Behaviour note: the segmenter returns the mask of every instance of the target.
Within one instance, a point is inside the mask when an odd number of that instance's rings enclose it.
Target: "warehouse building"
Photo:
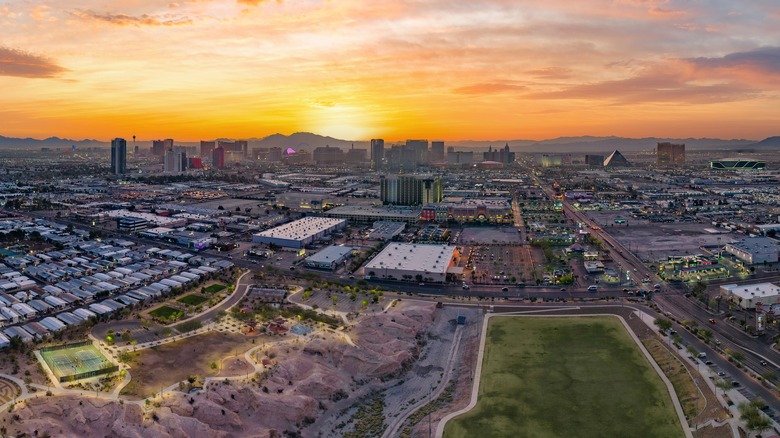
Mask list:
[[[256,244],[266,244],[298,249],[303,248],[315,241],[323,238],[332,232],[338,230],[345,228],[347,221],[342,219],[315,217],[307,217],[258,233],[253,236],[253,242]]]
[[[775,240],[767,237],[756,237],[745,239],[727,244],[724,249],[746,263],[747,264],[754,264],[768,262],[777,262],[780,254],[780,247]]]
[[[341,264],[342,264],[351,256],[353,248],[345,246],[340,246],[332,245],[314,254],[306,259],[305,263],[307,267],[318,269],[334,270]]]
[[[758,283],[749,285],[739,285],[733,284],[720,286],[721,294],[744,309],[755,309],[757,302],[765,306],[769,306],[780,303],[780,288],[771,283]]]
[[[366,277],[383,279],[442,283],[447,281],[447,273],[457,262],[459,252],[455,246],[445,245],[411,244],[403,243],[391,243],[378,255],[365,266],[364,271]]]

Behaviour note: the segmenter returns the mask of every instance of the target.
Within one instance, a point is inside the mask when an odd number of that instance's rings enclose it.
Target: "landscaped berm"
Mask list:
[[[39,352],[46,365],[60,382],[72,381],[110,373],[118,370],[117,366],[109,361],[90,341],[41,348]]]
[[[477,405],[470,411],[447,422],[444,438],[477,437],[682,437],[683,430],[666,387],[618,319],[611,317],[501,317],[490,318],[487,334]]]

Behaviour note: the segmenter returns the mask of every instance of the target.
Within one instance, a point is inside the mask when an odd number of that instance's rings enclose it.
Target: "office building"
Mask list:
[[[225,168],[225,151],[224,147],[220,146],[212,150],[212,167],[217,168]]]
[[[411,206],[441,202],[443,191],[441,176],[427,175],[406,175],[386,176],[382,175],[380,178],[380,195],[381,199],[384,204]]]
[[[657,159],[657,164],[661,165],[666,164],[681,164],[685,163],[685,144],[676,144],[668,142],[658,142],[656,151]]]
[[[382,168],[384,157],[384,139],[371,139],[371,168],[374,170],[378,170]]]
[[[126,140],[121,138],[114,138],[111,143],[111,169],[112,173],[117,175],[126,173]]]
[[[455,151],[454,152],[454,148],[448,148],[453,150],[449,150],[447,154],[447,162],[448,166],[457,167],[464,167],[471,166],[474,162],[474,157],[473,159],[474,151]]]
[[[200,144],[200,157],[204,158],[205,157],[209,157],[211,153],[212,150],[216,148],[216,142],[212,141],[201,141]]]
[[[443,141],[432,141],[431,144],[430,158],[430,162],[435,163],[439,163],[445,161],[445,147]]]

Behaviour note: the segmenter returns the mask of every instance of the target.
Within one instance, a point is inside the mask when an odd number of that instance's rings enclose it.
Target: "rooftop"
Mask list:
[[[307,217],[258,233],[255,235],[269,238],[290,239],[300,240],[305,239],[345,223],[344,219],[316,217]]]
[[[412,244],[401,243],[391,243],[384,250],[365,266],[365,271],[387,269],[440,273],[446,273],[447,270],[456,250],[456,246],[444,245]]]

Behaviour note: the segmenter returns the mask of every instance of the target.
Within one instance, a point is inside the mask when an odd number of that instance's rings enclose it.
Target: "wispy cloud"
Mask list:
[[[48,58],[17,49],[0,46],[0,75],[33,78],[50,78],[55,77],[67,70],[59,65],[54,61]]]
[[[90,10],[72,11],[72,15],[83,20],[91,20],[109,23],[114,25],[123,26],[133,26],[137,27],[146,26],[172,26],[189,25],[195,21],[189,17],[174,15],[154,15],[144,14],[136,16],[120,13],[100,13]]]
[[[510,82],[492,82],[490,83],[480,83],[456,88],[454,92],[461,94],[471,94],[475,95],[511,92],[516,92],[524,90],[528,87]]]

